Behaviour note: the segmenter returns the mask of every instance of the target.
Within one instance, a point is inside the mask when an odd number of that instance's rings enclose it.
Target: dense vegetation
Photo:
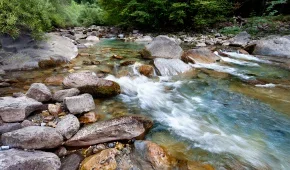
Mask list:
[[[6,33],[16,37],[21,31],[26,30],[32,31],[33,35],[38,35],[45,31],[57,28],[76,26],[88,26],[93,24],[98,25],[115,25],[127,28],[134,28],[152,30],[173,30],[196,29],[202,29],[206,27],[216,26],[221,23],[231,21],[234,16],[251,17],[256,19],[251,23],[254,24],[256,20],[268,21],[271,22],[271,17],[283,14],[289,14],[290,10],[290,4],[289,0],[148,0],[146,1],[140,0],[52,0],[0,0],[0,33]],[[226,31],[238,31],[242,28],[238,25],[223,29]]]

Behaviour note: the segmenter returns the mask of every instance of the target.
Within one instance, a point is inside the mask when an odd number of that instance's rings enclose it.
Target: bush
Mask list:
[[[105,23],[105,15],[103,10],[96,4],[86,4],[80,12],[80,13],[78,17],[78,21],[81,25],[85,26],[96,25],[104,25]]]
[[[240,27],[236,26],[232,26],[230,27],[225,27],[219,31],[220,33],[228,35],[231,34],[235,35],[243,31],[242,30]]]

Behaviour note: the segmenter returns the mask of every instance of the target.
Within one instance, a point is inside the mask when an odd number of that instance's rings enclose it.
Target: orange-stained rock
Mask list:
[[[82,116],[79,118],[80,123],[85,123],[85,124],[89,123],[93,123],[98,121],[100,119],[100,115],[99,115],[94,112],[90,112],[86,113]]]
[[[154,70],[153,66],[149,65],[143,65],[139,67],[139,70],[140,74],[141,74],[148,77],[153,76],[154,72]]]
[[[64,77],[60,75],[56,75],[58,76],[53,76],[46,78],[44,82],[48,85],[53,85],[57,86],[58,85],[62,85],[62,84]]]
[[[216,61],[220,60],[220,58],[209,50],[210,49],[204,48],[200,48],[198,49],[192,49],[186,52],[182,55],[181,59],[186,63],[190,62],[191,63],[203,63],[207,64],[216,62]]]
[[[207,164],[205,164],[198,162],[193,161],[191,162],[187,162],[187,169],[190,170],[214,170],[214,169],[211,165]]]

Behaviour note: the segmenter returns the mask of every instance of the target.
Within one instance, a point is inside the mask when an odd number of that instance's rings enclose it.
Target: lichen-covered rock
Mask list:
[[[26,96],[34,99],[40,102],[45,102],[51,100],[52,96],[51,92],[46,85],[45,85],[41,83],[33,83],[30,87],[26,94]]]
[[[139,137],[145,134],[145,132],[153,126],[153,122],[149,119],[141,116],[125,116],[105,121],[97,122],[90,125],[86,126],[81,129],[70,139],[64,145],[71,146],[87,146],[102,143],[119,140],[129,140],[133,138]]]
[[[57,123],[56,129],[58,132],[62,134],[65,139],[69,139],[75,134],[76,134],[80,127],[80,123],[78,119],[78,118],[71,114],[64,116],[58,124]]]
[[[42,108],[43,104],[31,98],[29,98],[25,96],[16,98],[10,97],[1,97],[0,100],[0,115],[3,121],[6,122],[17,122],[22,121],[33,112]]]
[[[55,154],[47,152],[39,151],[26,151],[15,149],[11,149],[9,150],[1,151],[0,154],[0,169],[3,170],[59,170],[61,164],[60,160]]]
[[[63,82],[63,86],[66,88],[75,88],[79,89],[81,93],[88,93],[94,96],[95,97],[110,97],[118,95],[121,92],[119,84],[115,82],[97,77],[98,76],[91,72],[84,72],[82,73],[73,73],[69,75],[65,78]]]
[[[1,140],[3,144],[11,147],[26,149],[48,149],[55,148],[61,145],[63,141],[63,138],[61,134],[57,132],[54,128],[48,127],[34,126],[31,126],[10,132],[5,133],[1,136]]]
[[[93,98],[90,94],[82,94],[82,95],[70,97],[66,97],[64,100],[65,107],[73,114],[77,114],[91,111],[95,109],[95,104]]]
[[[63,102],[64,98],[67,97],[77,96],[80,92],[77,88],[72,88],[70,89],[60,90],[54,93],[53,98],[54,101]]]

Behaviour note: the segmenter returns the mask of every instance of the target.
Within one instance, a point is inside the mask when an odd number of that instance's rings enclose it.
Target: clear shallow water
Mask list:
[[[290,88],[290,71],[277,67],[271,66],[269,62],[252,56],[236,55],[232,52],[230,57],[224,57],[220,63],[214,64],[196,64],[192,65],[197,75],[192,78],[182,76],[149,78],[140,75],[136,69],[140,63],[149,63],[149,60],[142,60],[137,52],[143,48],[142,45],[113,40],[103,40],[91,49],[82,50],[81,52],[92,54],[90,57],[79,57],[73,61],[71,65],[64,67],[39,71],[21,72],[15,72],[7,75],[11,78],[25,77],[11,87],[0,90],[6,94],[20,90],[25,91],[22,86],[29,85],[33,82],[42,82],[51,75],[65,75],[69,74],[68,70],[76,66],[81,68],[73,72],[90,70],[98,73],[103,70],[109,70],[106,78],[118,82],[122,89],[122,94],[115,98],[106,100],[96,100],[97,111],[108,118],[128,114],[144,114],[154,119],[155,125],[147,137],[167,148],[175,157],[185,160],[193,160],[210,163],[218,169],[224,168],[229,169],[281,169],[286,170],[290,169]],[[204,71],[205,67],[218,75],[222,72],[230,75],[223,78],[216,78]],[[99,60],[101,65],[83,65],[83,60]],[[139,62],[134,65],[121,67],[120,62],[131,60]],[[121,76],[117,74],[124,70],[128,71],[130,76]],[[125,58],[121,60],[112,59],[111,55],[119,55]],[[251,83],[259,80],[260,86]],[[49,86],[53,89],[59,89],[59,86]],[[263,85],[272,83],[271,87]]]

